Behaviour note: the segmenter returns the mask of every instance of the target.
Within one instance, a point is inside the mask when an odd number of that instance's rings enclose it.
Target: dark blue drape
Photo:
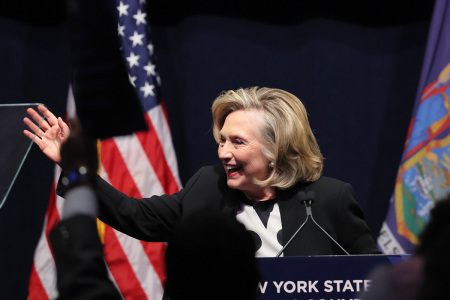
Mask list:
[[[149,1],[152,36],[165,99],[183,184],[200,166],[219,163],[211,130],[210,106],[215,97],[224,90],[258,85],[285,89],[301,98],[308,111],[311,124],[326,159],[324,174],[352,183],[375,237],[387,210],[413,107],[425,46],[432,4],[407,3],[371,4],[365,1],[263,1]],[[64,8],[59,1],[39,1],[40,5],[20,1],[16,4],[3,3],[0,12],[0,66],[0,98],[2,103],[27,102],[43,102],[58,115],[64,115],[68,81],[70,77],[70,56]],[[33,252],[40,233],[52,180],[52,164],[34,146],[9,197],[0,213],[0,262],[2,299],[25,299]],[[97,122],[103,122],[99,112]]]

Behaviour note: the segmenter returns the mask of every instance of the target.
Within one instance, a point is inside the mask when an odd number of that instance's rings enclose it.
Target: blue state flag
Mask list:
[[[436,0],[430,27],[421,76],[412,117],[405,146],[396,180],[393,194],[390,200],[389,210],[378,237],[378,245],[381,251],[386,254],[394,254],[411,253],[418,243],[420,234],[429,219],[430,211],[438,201],[450,196],[450,42],[450,0]]]

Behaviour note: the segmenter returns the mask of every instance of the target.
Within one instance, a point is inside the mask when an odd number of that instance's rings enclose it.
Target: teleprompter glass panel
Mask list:
[[[31,140],[23,134],[23,130],[28,128],[23,121],[24,117],[28,116],[27,112],[27,108],[32,108],[39,112],[37,108],[40,103],[23,103],[19,104],[0,104],[0,189],[0,209],[1,209],[6,200],[13,185],[28,154],[34,141]],[[41,125],[42,124],[38,124],[40,129]]]

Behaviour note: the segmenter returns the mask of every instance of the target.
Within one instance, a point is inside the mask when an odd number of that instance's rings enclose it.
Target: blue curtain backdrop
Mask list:
[[[422,4],[400,1],[394,3],[373,5],[366,1],[257,1],[216,1],[153,1],[149,1],[149,15],[157,59],[156,63],[162,80],[162,94],[165,99],[183,184],[200,166],[219,163],[211,130],[210,106],[215,97],[224,90],[258,85],[285,89],[301,98],[309,113],[311,124],[326,159],[324,174],[349,182],[353,185],[370,227],[376,237],[387,210],[410,121],[422,63],[433,3]],[[18,4],[3,3],[0,9],[0,66],[0,99],[1,103],[42,102],[58,115],[64,116],[70,69],[69,40],[64,6],[58,1],[40,1],[38,5],[31,1]],[[53,164],[34,146],[9,197],[0,213],[0,267],[1,271],[0,288],[5,299],[25,299],[33,254],[41,230],[53,175]],[[100,113],[96,121],[102,122]]]

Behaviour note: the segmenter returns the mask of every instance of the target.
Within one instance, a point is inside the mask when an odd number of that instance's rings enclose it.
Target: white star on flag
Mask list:
[[[125,35],[124,30],[125,30],[125,26],[120,26],[120,24],[118,24],[118,35],[123,37]]]
[[[141,10],[138,10],[136,14],[134,15],[133,16],[134,19],[136,19],[136,25],[138,25],[142,23],[142,24],[146,24],[146,19],[145,19],[147,14],[146,13],[142,13]]]
[[[155,67],[155,65],[150,62],[149,61],[147,65],[143,67],[146,71],[147,72],[147,76],[154,75],[152,76],[156,76]]]
[[[138,34],[137,30],[136,32],[135,30],[133,36],[130,36],[129,38],[132,42],[133,47],[136,47],[136,45],[143,45],[143,44],[142,40],[144,36],[144,34]]]
[[[135,87],[135,82],[137,78],[136,76],[131,76],[131,74],[129,74],[129,80],[131,84]]]
[[[122,1],[121,0],[119,7],[117,7],[117,8],[119,12],[119,16],[126,15],[128,15],[128,11],[129,5],[124,5]]]
[[[151,85],[147,82],[145,82],[145,86],[141,87],[140,89],[143,93],[144,91],[144,97],[146,97],[150,95],[153,96],[155,96],[153,89],[154,89],[154,85]]]
[[[139,66],[139,65],[138,61],[140,57],[139,55],[135,55],[131,50],[130,55],[131,56],[126,57],[126,58],[129,63],[130,70],[133,66]]]

